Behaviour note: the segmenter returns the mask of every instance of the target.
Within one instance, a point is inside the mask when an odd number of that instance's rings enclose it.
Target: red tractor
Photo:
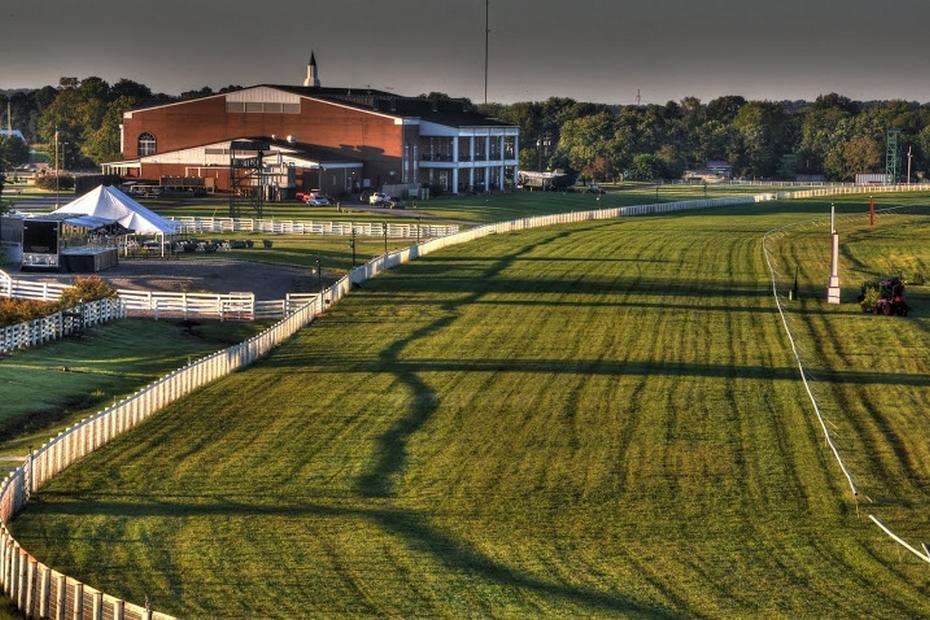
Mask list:
[[[864,312],[870,312],[874,314],[906,316],[910,308],[905,301],[905,285],[899,277],[863,284],[862,289],[862,294],[859,299],[861,305]]]

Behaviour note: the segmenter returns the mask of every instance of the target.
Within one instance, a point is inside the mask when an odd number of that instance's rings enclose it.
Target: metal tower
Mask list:
[[[270,146],[265,142],[251,140],[236,140],[230,142],[229,194],[229,217],[234,218],[242,217],[242,207],[248,207],[253,211],[254,217],[262,218],[264,192],[263,171],[263,151],[267,150]]]
[[[897,128],[887,129],[886,138],[886,146],[885,173],[889,183],[897,183],[899,176],[899,161],[900,157],[899,140],[902,130]]]

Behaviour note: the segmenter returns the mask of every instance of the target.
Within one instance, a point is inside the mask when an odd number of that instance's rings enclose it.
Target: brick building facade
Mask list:
[[[517,177],[518,128],[476,113],[466,101],[403,97],[381,91],[312,86],[260,85],[224,93],[125,112],[121,129],[121,149],[125,160],[104,164],[104,171],[153,180],[163,176],[201,176],[214,179],[217,190],[228,188],[228,158],[222,159],[222,145],[238,138],[262,138],[273,144],[265,159],[294,168],[292,190],[316,188],[335,194],[398,184],[426,184],[444,191],[490,191],[511,186]],[[280,154],[289,147],[290,156]]]

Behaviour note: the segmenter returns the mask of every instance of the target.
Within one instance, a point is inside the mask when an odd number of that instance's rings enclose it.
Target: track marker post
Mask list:
[[[870,196],[870,226],[874,226],[875,218],[875,205],[874,196]]]

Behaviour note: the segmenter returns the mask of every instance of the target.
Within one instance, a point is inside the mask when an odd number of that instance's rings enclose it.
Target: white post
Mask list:
[[[459,194],[459,157],[460,159],[459,150],[459,139],[458,134],[452,137],[453,164],[452,175],[452,194]]]
[[[838,233],[834,231],[831,236],[832,240],[832,249],[831,272],[828,287],[828,303],[833,304],[841,304],[841,292],[838,274],[838,260],[839,240]]]

